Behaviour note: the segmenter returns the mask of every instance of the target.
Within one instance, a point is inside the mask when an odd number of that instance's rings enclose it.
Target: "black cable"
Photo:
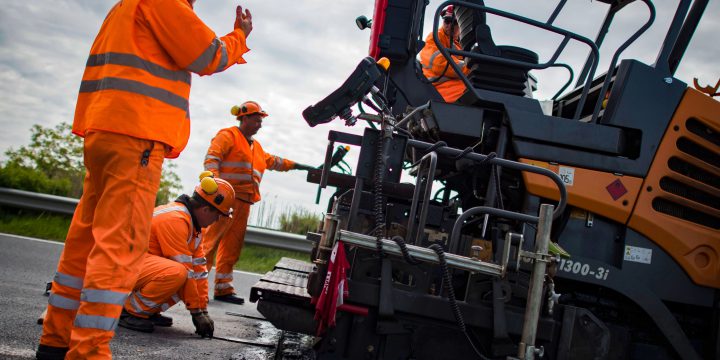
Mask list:
[[[406,245],[403,238],[400,236],[396,235],[391,238],[400,248],[402,255],[406,262],[412,265],[417,265],[421,263],[422,262],[414,258],[410,255]]]
[[[373,209],[375,221],[375,227],[373,230],[376,240],[376,250],[380,260],[385,256],[382,248],[382,229],[384,224],[383,219],[383,214],[382,193],[384,170],[385,169],[383,156],[384,148],[384,140],[383,135],[385,121],[380,125],[380,130],[377,141],[375,172],[374,177],[374,204]]]
[[[478,356],[483,360],[490,360],[479,351],[470,337],[467,330],[463,317],[456,299],[454,289],[452,285],[452,281],[445,256],[444,250],[441,245],[436,243],[429,246],[428,248],[432,250],[437,254],[443,276],[443,284],[448,296],[452,312],[460,329],[466,337],[470,345]]]

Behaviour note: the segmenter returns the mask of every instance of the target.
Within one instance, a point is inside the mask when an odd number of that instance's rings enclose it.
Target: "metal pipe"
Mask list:
[[[613,76],[615,70],[615,66],[619,58],[620,54],[651,26],[655,18],[655,9],[653,4],[648,0],[642,0],[648,7],[650,14],[648,19],[644,25],[639,29],[617,49],[611,61],[608,71],[606,75],[592,114],[591,123],[596,123],[598,119],[602,101],[603,103],[605,93],[609,87],[610,82]]]
[[[534,223],[538,223],[538,218],[534,216],[490,207],[479,206],[469,209],[461,214],[456,220],[451,233],[448,247],[451,253],[460,254],[467,253],[466,249],[470,247],[460,244],[461,229],[464,225],[466,220],[470,217],[479,214],[489,214],[501,218],[511,219],[525,222]]]
[[[430,106],[430,101],[427,102],[427,103],[417,107],[411,111],[411,112],[398,122],[395,126],[397,127],[401,127],[407,122],[417,113],[424,110],[429,108]]]
[[[503,267],[500,265],[472,259],[467,257],[449,253],[445,253],[445,255],[448,266],[459,269],[476,273],[480,273],[492,276],[500,277],[503,272]],[[353,245],[372,250],[376,250],[376,241],[375,237],[347,231],[340,229],[338,239],[349,245]],[[410,255],[417,260],[429,263],[439,264],[439,260],[437,254],[432,250],[422,247],[411,245],[406,245]],[[398,256],[403,256],[400,248],[394,241],[386,239],[382,239],[383,252]]]
[[[558,218],[564,210],[567,203],[567,190],[559,175],[551,170],[509,160],[500,158],[495,158],[486,160],[488,156],[472,152],[464,155],[463,157],[472,160],[480,162],[484,161],[489,164],[493,164],[521,171],[526,171],[536,173],[548,177],[557,185],[560,195],[558,204],[553,215],[554,218]],[[439,155],[454,157],[463,154],[462,150],[457,149],[446,146],[441,146],[434,149]],[[427,150],[435,145],[428,143],[419,140],[409,139],[406,145],[422,150]]]
[[[549,25],[551,25],[557,17],[564,6],[566,4],[567,0],[561,0],[557,6],[546,23]]]
[[[537,325],[542,305],[542,293],[547,264],[549,262],[548,251],[552,221],[553,205],[547,204],[542,204],[540,208],[537,234],[535,244],[535,258],[529,286],[525,317],[521,341],[518,348],[518,356],[520,359],[531,360],[535,358],[536,349],[534,345],[536,338]]]
[[[426,221],[428,205],[432,189],[432,183],[434,179],[434,175],[437,165],[437,153],[431,152],[424,156],[420,161],[417,178],[408,220],[406,239],[407,243],[417,244]],[[428,175],[423,177],[422,173],[423,165],[427,162],[425,161],[429,161]],[[417,220],[417,226],[415,225],[418,212],[418,206],[420,206],[420,216]],[[425,185],[421,195],[421,186],[424,181]],[[419,199],[422,195],[422,200]]]

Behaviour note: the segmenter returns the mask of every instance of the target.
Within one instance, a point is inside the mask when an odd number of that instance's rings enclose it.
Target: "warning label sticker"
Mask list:
[[[560,166],[558,170],[558,174],[566,186],[572,186],[574,183],[574,176],[575,168],[569,167]]]
[[[637,247],[629,245],[625,247],[624,258],[625,261],[629,261],[647,264],[651,264],[652,253],[652,249],[646,248]]]

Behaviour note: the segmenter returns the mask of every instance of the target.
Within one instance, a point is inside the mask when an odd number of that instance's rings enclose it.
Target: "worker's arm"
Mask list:
[[[281,157],[266,153],[265,152],[266,169],[270,170],[279,171],[287,171],[291,170],[295,168],[295,162],[290,160],[281,158]]]
[[[202,304],[204,309],[208,303],[205,301],[203,306],[203,299],[198,291],[197,281],[207,281],[207,274],[206,270],[196,272],[193,262],[195,251],[193,250],[196,242],[202,247],[195,238],[189,239],[190,225],[187,218],[179,215],[165,218],[163,221],[153,221],[152,227],[161,248],[162,256],[181,264],[188,270],[187,280],[177,293],[185,304],[187,309],[198,309]]]
[[[426,40],[426,44],[420,53],[421,61],[424,72],[429,79],[444,77],[454,79],[459,78],[451,66],[448,65],[447,60],[442,54],[430,36]],[[465,64],[458,56],[452,56],[453,61],[461,66],[461,67],[465,73]],[[455,42],[455,47],[459,49],[459,44]]]
[[[186,303],[186,308],[192,311],[195,309],[206,309],[208,302],[208,272],[206,264],[207,262],[202,244],[202,240],[200,240],[193,254],[193,271],[195,275],[194,282],[198,296],[197,300],[190,304]],[[190,285],[189,281],[186,286]]]
[[[211,140],[204,162],[204,169],[212,172],[216,178],[220,178],[220,164],[224,158],[228,155],[234,143],[232,135],[230,131],[222,130]]]
[[[157,0],[140,2],[139,8],[142,18],[162,47],[173,59],[179,67],[201,75],[207,75],[220,72],[235,64],[242,64],[246,62],[241,55],[249,51],[246,45],[246,35],[241,28],[237,28],[222,37],[218,37],[194,12],[187,0]]]

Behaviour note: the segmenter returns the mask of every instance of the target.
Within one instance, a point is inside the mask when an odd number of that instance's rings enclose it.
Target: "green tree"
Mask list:
[[[173,171],[177,168],[177,164],[171,162],[166,160],[163,166],[162,175],[158,192],[156,198],[156,205],[166,204],[181,192],[182,189],[181,184],[181,178]]]
[[[82,138],[72,135],[70,123],[61,123],[53,128],[34,124],[31,130],[31,141],[29,145],[23,146],[16,150],[9,149],[4,153],[8,158],[0,173],[2,176],[1,185],[31,191],[41,192],[78,198],[81,194],[85,170],[83,164],[83,143]]]
[[[79,198],[82,193],[82,188],[85,172],[83,161],[83,139],[71,133],[71,124],[63,122],[54,127],[46,127],[39,125],[34,125],[31,129],[31,140],[29,145],[22,146],[16,150],[8,149],[5,153],[7,159],[0,169],[0,186],[14,188],[29,191]],[[156,203],[164,204],[175,194],[180,190],[180,177],[173,172],[177,166],[166,161],[164,166]]]

